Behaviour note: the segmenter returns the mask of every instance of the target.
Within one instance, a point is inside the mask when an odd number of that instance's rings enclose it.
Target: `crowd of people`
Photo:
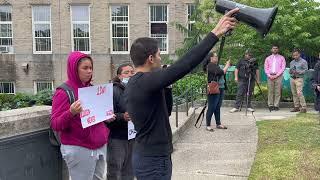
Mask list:
[[[218,58],[216,53],[210,52],[212,48],[225,33],[235,28],[237,21],[232,15],[240,10],[237,8],[225,14],[220,20],[215,28],[198,44],[179,60],[170,66],[161,67],[160,51],[156,40],[151,38],[140,38],[134,41],[130,50],[130,56],[133,64],[124,64],[118,67],[116,76],[113,80],[113,114],[111,118],[86,128],[82,128],[80,114],[82,110],[81,101],[78,97],[78,88],[92,86],[91,81],[93,73],[93,65],[94,61],[90,56],[80,52],[71,52],[68,58],[67,71],[68,80],[62,85],[58,87],[53,97],[51,124],[52,129],[56,131],[60,139],[61,144],[60,149],[63,158],[66,163],[70,175],[73,180],[105,180],[133,180],[136,176],[137,180],[171,180],[172,170],[171,152],[173,152],[172,135],[169,119],[172,108],[172,84],[188,73],[205,59],[208,63],[204,68],[208,75],[208,84],[212,83],[218,90],[208,94],[208,109],[206,115],[206,130],[212,132],[211,119],[214,114],[217,129],[227,129],[226,125],[222,125],[220,111],[225,91],[227,87],[225,75],[230,65],[230,59],[223,67],[218,65]],[[240,110],[244,102],[248,111],[254,112],[251,101],[255,84],[260,82],[259,70],[257,62],[250,51],[246,51],[243,59],[238,62],[235,72],[235,81],[239,84],[234,108],[229,111],[233,113]],[[279,54],[279,49],[278,45],[273,45],[271,50],[272,54],[265,59],[264,69],[268,79],[268,103],[270,110],[279,110],[279,104],[281,93],[283,75],[286,65],[285,58]],[[308,66],[306,61],[301,58],[299,50],[292,51],[293,59],[290,64],[291,87],[294,103],[294,108],[292,112],[306,112],[306,105],[303,93],[303,78]],[[317,94],[316,108],[320,111],[320,63],[317,63],[312,81],[313,86]],[[132,121],[137,133],[135,139],[128,139],[128,121]]]
[[[239,61],[236,67],[235,74],[235,81],[238,82],[238,89],[235,103],[234,108],[229,111],[232,113],[239,111],[244,103],[246,103],[246,107],[250,113],[254,111],[251,104],[251,98],[253,94],[255,85],[256,83],[260,83],[260,74],[257,61],[254,59],[252,54],[248,50],[245,54],[244,59]],[[283,76],[286,66],[286,61],[284,57],[279,54],[279,45],[273,45],[271,49],[272,54],[267,57],[264,62],[264,71],[267,76],[268,92],[268,104],[270,111],[278,111],[282,88]],[[292,57],[293,59],[290,63],[289,69],[291,90],[293,98],[294,107],[290,112],[300,112],[304,113],[307,111],[305,99],[303,94],[304,78],[305,74],[308,69],[307,61],[301,58],[301,52],[297,49],[292,50]],[[248,100],[244,101],[245,97]]]
[[[212,48],[225,33],[235,28],[237,21],[232,15],[239,12],[239,7],[230,11],[223,16],[213,30],[197,45],[178,61],[166,68],[161,68],[161,60],[158,42],[152,38],[140,38],[134,41],[130,50],[130,56],[134,66],[127,64],[120,66],[117,71],[117,76],[113,81],[113,99],[114,113],[111,118],[86,128],[82,128],[80,114],[82,110],[81,101],[78,97],[78,89],[80,88],[92,86],[91,81],[93,73],[93,66],[94,60],[88,55],[78,52],[71,52],[68,58],[67,71],[68,80],[56,89],[53,98],[51,120],[51,128],[56,131],[61,143],[60,150],[72,180],[105,180],[107,175],[108,180],[131,180],[135,177],[139,180],[171,180],[172,168],[171,153],[173,152],[172,135],[169,119],[170,111],[170,97],[165,98],[166,93],[169,97],[172,92],[170,85],[188,73],[200,63]],[[128,121],[132,121],[137,132],[134,140],[128,140]]]
[[[228,112],[233,113],[240,111],[243,106],[250,112],[254,112],[251,102],[255,86],[255,85],[260,83],[260,75],[258,63],[251,52],[248,49],[245,53],[244,58],[239,60],[234,71],[235,81],[237,84],[237,92],[234,107]],[[216,53],[212,52],[209,54],[204,62],[204,71],[207,72],[208,88],[211,82],[215,82],[219,85],[220,91],[217,93],[210,94],[208,90],[208,107],[206,115],[206,130],[213,131],[211,124],[212,115],[214,114],[217,129],[227,129],[227,127],[221,124],[220,111],[221,105],[224,97],[224,93],[227,88],[225,75],[230,65],[230,58],[224,66],[217,66],[218,58]],[[278,111],[282,90],[283,77],[286,67],[286,62],[285,57],[279,54],[279,46],[275,44],[271,48],[271,55],[267,56],[264,62],[264,71],[267,77],[268,95],[268,107],[270,111]],[[308,62],[301,57],[301,52],[297,49],[292,50],[292,60],[289,65],[290,83],[294,108],[289,112],[296,112],[307,113],[307,108],[303,92],[304,82],[304,77],[308,68]],[[315,66],[311,80],[312,86],[316,94],[315,105],[315,110],[320,111],[320,61],[318,61]]]

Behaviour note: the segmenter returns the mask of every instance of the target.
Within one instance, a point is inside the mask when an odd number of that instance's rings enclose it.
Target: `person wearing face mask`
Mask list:
[[[114,111],[116,116],[116,120],[112,122],[107,124],[107,125],[110,130],[110,137],[109,142],[107,148],[107,168],[108,166],[107,179],[110,180],[133,180],[132,160],[132,152],[133,144],[134,140],[128,140],[128,123],[131,119],[126,111],[126,105],[123,94],[126,85],[129,81],[130,77],[134,75],[134,70],[131,64],[123,64],[118,67],[117,72],[117,76],[113,80],[113,99]]]

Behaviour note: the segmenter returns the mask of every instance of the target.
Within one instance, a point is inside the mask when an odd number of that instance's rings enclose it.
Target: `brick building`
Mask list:
[[[188,21],[188,14],[192,13],[194,0],[105,0],[0,0],[0,93],[11,93],[22,92],[35,93],[43,89],[56,87],[66,80],[66,63],[68,54],[74,50],[82,51],[91,55],[94,60],[94,75],[93,80],[95,84],[107,82],[111,79],[115,68],[121,63],[130,62],[129,53],[132,42],[139,37],[152,37],[159,40],[159,46],[163,54],[167,54],[173,57],[175,49],[180,46],[183,40],[183,34],[174,28],[174,23],[178,22],[191,28],[192,21]]]

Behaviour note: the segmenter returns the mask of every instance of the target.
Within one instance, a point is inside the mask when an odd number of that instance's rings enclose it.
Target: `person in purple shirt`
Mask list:
[[[272,54],[265,59],[264,68],[266,74],[268,78],[268,105],[270,110],[273,110],[278,111],[279,109],[279,105],[281,94],[283,75],[284,69],[285,71],[286,63],[285,58],[281,55],[279,53],[279,46],[277,45],[273,45],[271,50]]]

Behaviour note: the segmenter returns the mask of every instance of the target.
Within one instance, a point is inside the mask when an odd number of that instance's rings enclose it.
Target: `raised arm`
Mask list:
[[[151,91],[155,91],[163,88],[173,83],[184,76],[188,73],[199,64],[201,63],[208,53],[212,48],[218,41],[220,37],[230,30],[235,28],[237,21],[234,17],[230,17],[235,13],[240,10],[237,8],[230,11],[222,17],[217,25],[199,44],[194,47],[186,54],[182,58],[172,65],[165,69],[155,72],[147,73],[144,79],[148,85],[147,90]]]

